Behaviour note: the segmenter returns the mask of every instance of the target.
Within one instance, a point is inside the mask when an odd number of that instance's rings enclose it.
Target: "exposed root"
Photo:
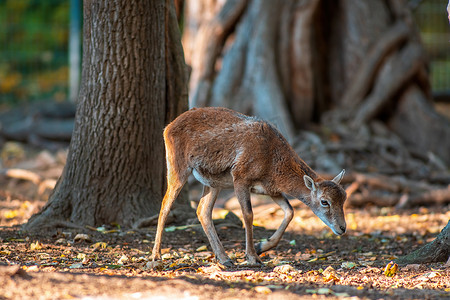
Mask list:
[[[443,262],[447,262],[450,258],[450,220],[445,228],[441,232],[436,238],[436,239],[415,251],[405,256],[399,258],[395,261],[399,264],[427,263]]]
[[[349,88],[342,98],[342,104],[352,107],[360,103],[372,86],[378,72],[386,56],[387,56],[399,47],[399,45],[407,39],[409,32],[409,28],[402,22],[397,22],[377,43],[370,52],[355,76],[355,81],[351,84]]]

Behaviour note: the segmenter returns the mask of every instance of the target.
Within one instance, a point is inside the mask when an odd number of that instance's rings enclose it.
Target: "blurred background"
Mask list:
[[[47,100],[64,101],[69,99],[69,46],[71,10],[71,1],[73,11],[71,16],[76,17],[81,15],[80,1],[58,0],[39,1],[35,0],[1,0],[0,5],[0,102],[3,106],[10,106],[38,100]],[[73,33],[76,39],[80,40],[81,23],[77,22],[79,27]],[[80,55],[79,50],[76,55]]]
[[[81,53],[82,11],[82,0],[0,0],[0,109],[29,102],[44,100],[65,101],[70,99],[75,100],[80,75]],[[450,44],[449,25],[446,18],[441,16],[446,15],[447,0],[408,1],[420,30],[423,42],[429,55],[432,87],[435,97],[448,99],[450,92]],[[72,56],[72,65],[69,63]]]

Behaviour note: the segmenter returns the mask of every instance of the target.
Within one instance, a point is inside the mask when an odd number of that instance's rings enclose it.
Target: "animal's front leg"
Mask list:
[[[240,204],[242,210],[245,227],[246,239],[246,256],[248,265],[252,265],[258,266],[263,264],[261,260],[257,254],[253,242],[253,214],[251,204],[249,188],[246,186],[237,184],[235,183],[235,191]]]
[[[273,201],[281,207],[284,212],[284,218],[280,226],[272,236],[266,241],[261,242],[256,245],[256,249],[258,254],[259,254],[273,248],[278,244],[288,225],[292,219],[294,214],[293,209],[287,199],[283,196],[276,197],[272,197]]]

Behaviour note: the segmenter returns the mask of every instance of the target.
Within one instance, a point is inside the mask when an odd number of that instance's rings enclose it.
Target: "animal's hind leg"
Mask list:
[[[166,193],[162,202],[161,210],[159,215],[156,235],[153,249],[152,254],[152,261],[160,258],[161,241],[164,227],[166,221],[171,208],[175,200],[179,194],[186,181],[185,179],[183,182],[178,182],[170,184],[168,186]]]
[[[168,147],[166,140],[167,166],[167,183],[168,185],[167,190],[162,202],[158,222],[154,245],[152,253],[152,259],[153,261],[160,258],[161,242],[164,226],[171,208],[174,202],[185,184],[190,173],[190,169],[187,166],[180,169],[176,169],[176,166],[179,168],[172,159],[174,155],[171,151],[174,147]]]
[[[293,209],[287,199],[283,195],[278,197],[272,197],[273,201],[281,207],[284,212],[284,218],[280,226],[272,236],[266,241],[261,242],[256,245],[256,250],[258,254],[260,254],[270,249],[274,248],[278,244],[288,225],[292,219],[294,214]]]
[[[197,211],[197,215],[200,222],[209,241],[217,260],[222,264],[227,267],[233,266],[232,262],[225,252],[222,244],[219,239],[212,220],[212,212],[215,202],[221,189],[204,186],[203,193],[198,206]]]

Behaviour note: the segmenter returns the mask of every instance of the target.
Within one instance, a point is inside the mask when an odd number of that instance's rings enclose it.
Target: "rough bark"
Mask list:
[[[436,239],[422,247],[411,253],[396,260],[397,263],[402,264],[424,263],[447,262],[450,257],[450,220],[448,223],[436,238]]]
[[[128,1],[122,0],[101,2],[86,0],[84,4],[83,68],[82,81],[74,129],[66,166],[47,205],[24,226],[24,230],[36,230],[40,227],[63,221],[92,226],[115,223],[129,227],[138,220],[158,213],[162,197],[165,191],[165,164],[162,132],[165,125],[187,107],[186,73],[175,14],[172,1],[167,0],[153,1]],[[186,206],[188,201],[182,201]]]

